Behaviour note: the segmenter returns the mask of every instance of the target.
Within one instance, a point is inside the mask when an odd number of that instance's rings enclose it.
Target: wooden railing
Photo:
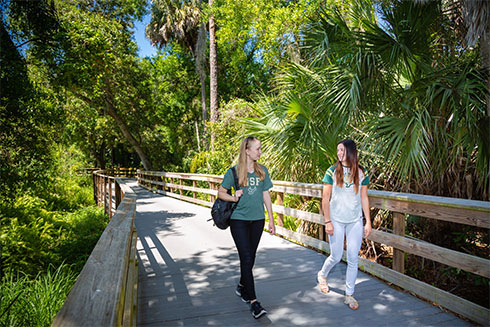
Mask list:
[[[359,258],[359,268],[386,281],[394,284],[483,325],[490,323],[490,310],[404,274],[404,259],[405,253],[416,255],[485,277],[490,279],[490,260],[445,248],[420,240],[405,236],[406,214],[490,229],[490,202],[478,201],[412,194],[369,190],[368,193],[371,207],[393,212],[393,233],[374,229],[368,240],[394,247],[393,268],[391,269],[363,258]],[[151,191],[206,206],[212,206],[217,194],[217,187],[222,180],[222,176],[210,175],[145,171],[137,170],[138,183]],[[321,214],[285,207],[283,201],[285,194],[294,194],[309,198],[321,198],[323,185],[319,184],[312,184],[281,181],[274,181],[272,191],[277,193],[276,202],[273,206],[273,211],[277,214],[276,231],[279,235],[329,253],[328,242],[283,228],[283,214],[318,224],[324,225],[324,220]],[[198,187],[198,183],[205,184],[205,187]],[[198,192],[207,196],[203,196],[197,197]]]
[[[116,177],[129,177],[127,178],[135,177],[137,169],[135,168],[110,168],[112,169],[101,170],[97,170],[92,173],[94,193],[94,199],[97,205],[104,207],[104,212],[109,215],[110,220],[111,219],[122,198],[119,184],[115,183]],[[114,187],[114,199],[113,197],[113,185]]]
[[[86,168],[80,169],[77,171],[81,174],[91,174],[97,171],[103,171],[107,173],[109,175],[115,177],[134,177],[136,173],[137,169],[138,168],[130,168],[116,167],[112,167],[110,168],[105,169],[95,168]]]
[[[134,221],[136,209],[136,197],[131,188],[126,184],[124,179],[110,176],[111,171],[94,171],[95,197],[99,204],[103,204],[110,214],[111,219],[92,252],[64,303],[54,320],[52,326],[136,326],[137,292],[138,270],[136,256],[136,246],[137,236]],[[112,216],[112,184],[115,185],[115,212]]]

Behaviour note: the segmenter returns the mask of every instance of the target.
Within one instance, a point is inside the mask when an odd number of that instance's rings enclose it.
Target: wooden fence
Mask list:
[[[122,199],[121,194],[121,190],[119,184],[115,183],[116,177],[135,177],[137,169],[135,168],[112,168],[110,169],[93,171],[92,175],[93,181],[93,189],[94,199],[98,206],[104,206],[104,212],[109,215],[110,220]],[[113,199],[113,185],[114,187],[115,203],[111,202]]]
[[[124,179],[112,176],[110,171],[97,171],[93,172],[95,197],[98,204],[104,206],[111,217],[110,221],[93,250],[62,307],[55,317],[52,326],[136,326],[137,291],[138,271],[136,256],[136,246],[137,236],[134,221],[136,210],[136,197],[131,188],[126,184]],[[112,208],[112,185],[115,185],[115,202],[114,211]]]
[[[359,266],[362,270],[424,298],[483,325],[490,325],[490,310],[404,274],[404,261],[405,253],[412,254],[485,277],[490,279],[490,260],[445,248],[420,240],[405,236],[406,214],[490,229],[490,202],[478,201],[432,196],[369,190],[368,193],[371,207],[393,212],[393,233],[374,229],[368,239],[372,241],[393,247],[394,252],[392,269],[359,257]],[[212,206],[217,194],[217,189],[222,180],[222,176],[197,174],[177,173],[138,170],[137,177],[140,185],[154,192],[206,206]],[[283,228],[283,214],[318,224],[324,225],[324,220],[321,214],[285,207],[283,203],[285,193],[299,195],[308,198],[321,198],[323,185],[319,184],[312,184],[281,181],[274,181],[271,191],[277,193],[276,204],[273,204],[273,211],[277,214],[276,233],[292,240],[329,253],[328,242]],[[198,193],[207,195],[208,200],[196,197]]]

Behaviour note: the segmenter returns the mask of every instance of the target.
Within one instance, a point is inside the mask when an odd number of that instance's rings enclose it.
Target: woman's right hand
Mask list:
[[[329,222],[325,224],[325,229],[327,234],[329,235],[333,235],[334,229],[332,222]]]
[[[243,195],[243,190],[241,189],[237,190],[236,190],[235,194],[236,200],[238,203],[239,198]]]

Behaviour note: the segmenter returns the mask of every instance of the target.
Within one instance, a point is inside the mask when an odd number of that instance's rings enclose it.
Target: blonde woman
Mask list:
[[[236,289],[236,294],[241,297],[244,302],[249,303],[252,315],[256,320],[267,312],[256,299],[253,271],[257,248],[265,225],[264,205],[267,210],[269,221],[269,231],[274,234],[275,228],[269,191],[273,186],[267,169],[258,163],[261,153],[261,142],[256,138],[252,136],[245,138],[241,144],[238,162],[236,169],[240,188],[233,196],[226,192],[235,185],[231,168],[226,172],[218,192],[218,197],[224,201],[239,202],[230,219],[230,230],[239,254],[240,262],[240,280]]]
[[[344,247],[344,238],[346,239],[347,251],[346,289],[344,303],[354,310],[358,309],[359,305],[357,301],[353,296],[358,269],[358,258],[363,236],[368,237],[371,232],[371,224],[368,195],[368,189],[369,179],[364,170],[359,164],[356,145],[353,140],[343,140],[337,144],[337,152],[338,160],[336,164],[328,169],[323,179],[324,185],[322,199],[326,233],[328,234],[331,254],[324,262],[322,269],[318,272],[317,277],[321,291],[325,293],[329,292],[327,277],[331,269],[341,260]],[[362,212],[366,220],[366,223],[363,227]]]

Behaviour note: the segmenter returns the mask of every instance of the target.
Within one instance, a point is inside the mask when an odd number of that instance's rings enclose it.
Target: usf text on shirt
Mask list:
[[[264,208],[263,192],[269,190],[273,186],[267,169],[263,166],[260,166],[264,169],[265,177],[263,181],[254,173],[248,173],[248,186],[239,188],[243,190],[243,194],[240,199],[236,208],[233,212],[231,219],[247,220],[251,221],[265,219]],[[226,189],[234,188],[234,181],[232,172],[230,167],[225,174],[221,185]]]
[[[355,192],[354,183],[349,183],[351,168],[342,166],[343,170],[343,187],[339,187],[336,182],[335,170],[338,165],[332,165],[326,172],[322,181],[333,186],[330,201],[330,218],[341,223],[350,223],[354,222],[362,217],[361,192],[361,185],[369,185],[369,178],[359,167],[359,176],[360,183],[357,195]]]

